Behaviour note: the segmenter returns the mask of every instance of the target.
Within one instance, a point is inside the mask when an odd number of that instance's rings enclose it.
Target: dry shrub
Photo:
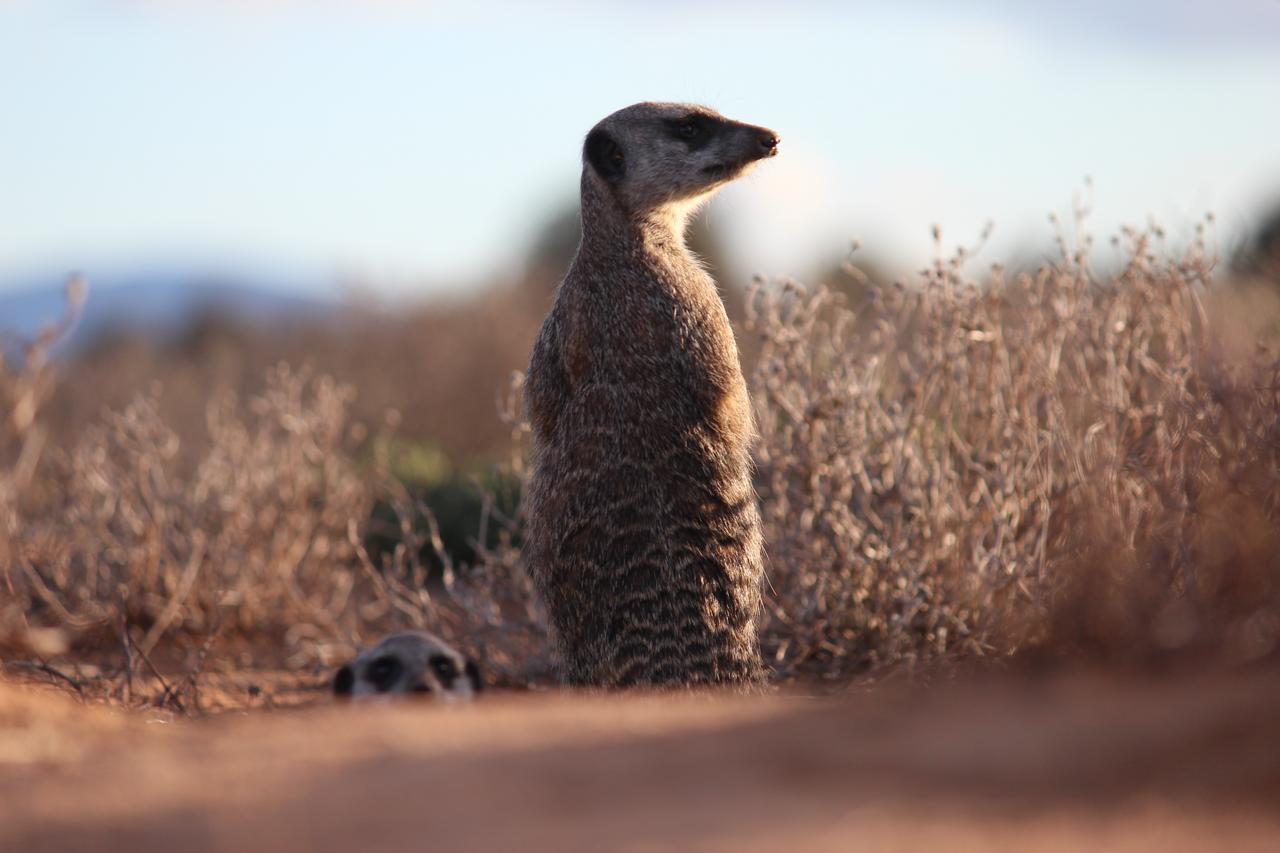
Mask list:
[[[0,642],[17,640],[29,644],[44,645],[55,651],[62,647],[60,634],[43,634],[47,639],[42,643],[39,634],[21,630],[25,602],[15,587],[10,569],[16,561],[23,532],[21,509],[31,487],[48,438],[39,416],[55,389],[53,371],[49,363],[49,350],[74,323],[87,293],[85,282],[76,276],[66,284],[67,310],[62,320],[47,327],[33,341],[9,341],[0,336],[0,568],[6,599],[0,606]]]
[[[189,476],[175,464],[181,439],[156,414],[156,392],[141,395],[125,409],[86,429],[73,449],[49,461],[52,502],[24,522],[23,547],[9,572],[32,622],[51,622],[80,635],[124,622],[125,631],[137,627],[140,652],[147,655],[168,632],[206,637],[224,626],[234,632],[253,632],[280,643],[286,631],[334,635],[356,579],[346,532],[349,520],[366,516],[371,490],[344,451],[348,438],[346,411],[352,392],[326,378],[296,373],[282,366],[271,372],[265,392],[242,407],[231,395],[218,395],[209,403],[207,415],[210,448]]]
[[[1230,662],[1276,655],[1280,612],[1280,359],[1267,347],[1223,347],[1210,322],[1206,301],[1230,299],[1211,279],[1212,260],[1202,239],[1176,260],[1157,253],[1158,233],[1127,232],[1129,262],[1115,280],[1097,281],[1080,251],[1064,249],[1061,263],[1007,281],[998,267],[984,286],[965,277],[966,251],[934,261],[917,287],[886,289],[851,311],[823,288],[759,287],[751,300],[750,326],[764,341],[751,379],[760,429],[760,489],[770,560],[771,619],[765,638],[783,673],[817,672],[827,676],[1032,650],[1043,656],[1077,655],[1147,664],[1175,652]]]
[[[502,526],[493,549],[484,528],[478,532],[479,565],[456,567],[441,543],[432,511],[386,474],[390,442],[383,436],[372,442],[380,457],[371,464],[356,452],[365,430],[348,416],[354,390],[327,377],[281,365],[268,372],[263,393],[243,404],[230,392],[219,393],[207,404],[205,448],[193,463],[179,452],[182,439],[158,413],[158,387],[88,428],[70,450],[47,460],[40,479],[10,517],[14,548],[0,567],[13,604],[0,618],[9,647],[40,653],[31,639],[55,630],[71,637],[78,655],[121,657],[115,694],[131,699],[135,668],[184,676],[145,701],[185,711],[207,657],[261,667],[331,663],[390,630],[416,626],[438,632],[484,659],[500,684],[526,684],[529,674],[548,673],[542,624],[511,539],[518,523],[492,506],[481,523]],[[398,517],[394,549],[374,558],[365,544],[376,525],[370,510],[377,499],[388,500]],[[445,562],[441,583],[428,583],[427,554]],[[523,423],[514,409],[506,417],[517,431]],[[42,660],[36,667],[56,674]]]
[[[15,365],[0,351],[0,478],[0,562],[9,563],[9,548],[18,536],[18,510],[20,498],[33,477],[44,442],[44,434],[37,424],[36,416],[52,385],[50,372],[41,350],[29,350],[27,356]]]

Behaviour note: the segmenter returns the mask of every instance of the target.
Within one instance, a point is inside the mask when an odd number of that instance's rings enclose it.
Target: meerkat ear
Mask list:
[[[589,133],[585,141],[584,152],[587,160],[602,178],[611,183],[617,183],[625,175],[625,159],[621,148],[613,137],[606,131],[596,128]]]
[[[340,696],[348,696],[352,695],[354,684],[354,673],[350,665],[344,665],[338,670],[332,683],[332,688],[335,695]]]

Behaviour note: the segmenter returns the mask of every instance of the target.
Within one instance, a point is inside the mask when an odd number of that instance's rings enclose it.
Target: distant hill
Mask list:
[[[126,331],[162,340],[182,333],[199,317],[212,314],[253,325],[270,326],[298,319],[317,319],[331,314],[340,305],[329,282],[319,282],[307,287],[305,282],[275,279],[248,274],[174,269],[152,269],[88,277],[88,297],[77,323],[58,348],[63,351],[84,349],[106,334]],[[53,274],[17,282],[0,282],[0,334],[7,343],[34,337],[40,330],[61,318],[66,310],[66,276]]]

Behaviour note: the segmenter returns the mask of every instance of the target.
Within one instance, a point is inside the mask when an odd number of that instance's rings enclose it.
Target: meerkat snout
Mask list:
[[[758,140],[761,147],[764,152],[763,157],[772,157],[778,155],[777,147],[780,143],[780,137],[773,131],[766,128],[760,131],[758,135]]]
[[[404,632],[390,635],[338,670],[332,682],[332,691],[337,697],[359,699],[383,695],[406,694],[420,694],[448,700],[468,700],[481,690],[482,682],[477,665],[439,638],[424,632]]]

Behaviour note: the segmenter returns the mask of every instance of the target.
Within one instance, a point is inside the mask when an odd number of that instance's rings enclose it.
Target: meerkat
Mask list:
[[[339,697],[357,699],[393,694],[429,695],[448,701],[469,700],[482,690],[482,682],[477,665],[439,638],[425,632],[410,631],[388,635],[375,646],[363,652],[352,662],[341,667],[331,683],[334,694]]]
[[[527,494],[526,566],[547,611],[563,678],[569,685],[611,688],[751,684],[763,677],[757,634],[762,574],[762,542],[749,450],[755,430],[735,340],[717,286],[684,244],[687,217],[718,189],[778,152],[779,136],[767,128],[732,121],[703,106],[641,102],[605,117],[585,137],[581,183],[582,241],[534,346],[525,386],[526,406],[532,429],[532,471]]]

